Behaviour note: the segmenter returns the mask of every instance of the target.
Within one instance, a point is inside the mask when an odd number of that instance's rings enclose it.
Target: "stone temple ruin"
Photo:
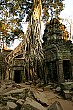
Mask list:
[[[64,80],[72,79],[73,77],[73,45],[70,40],[67,39],[69,39],[69,35],[67,31],[65,29],[66,27],[55,18],[52,21],[51,19],[49,23],[47,23],[46,28],[44,32],[43,38],[44,42],[43,44],[44,58],[45,56],[44,60],[45,58],[44,62],[46,66],[45,65],[46,70],[46,74],[45,72],[47,79],[48,77],[48,80],[55,82],[55,81],[57,82],[61,82],[59,83],[66,81]]]
[[[25,38],[10,54],[9,53],[6,59],[8,64],[8,71],[10,68],[10,74],[8,74],[7,79],[11,79],[16,81],[14,82],[21,82],[25,79],[27,80],[25,81],[34,80],[32,79],[37,73],[37,76],[41,78],[43,77],[42,74],[43,70],[42,69],[43,63],[42,65],[43,59],[43,54],[38,40],[38,45],[36,42],[35,46],[32,42],[32,41],[33,40],[27,37],[32,37],[28,34],[26,38],[26,35]],[[38,48],[39,49],[39,53],[38,50]],[[38,47],[39,44],[39,48]]]
[[[21,82],[25,81],[24,80],[28,81],[30,80],[34,80],[36,76],[36,78],[44,79],[43,78],[43,57],[44,59],[42,48],[42,43],[40,39],[41,22],[41,3],[40,1],[38,5],[36,0],[34,0],[35,7],[34,8],[33,14],[32,14],[30,23],[27,30],[26,35],[24,37],[23,41],[9,54],[8,55],[5,59],[7,64],[8,64],[7,71],[8,74],[6,74],[6,78],[9,79],[13,80],[18,83]]]
[[[31,21],[29,25],[25,36],[24,37],[23,41],[12,51],[5,56],[5,62],[6,64],[5,73],[4,75],[1,71],[1,76],[2,74],[5,76],[0,78],[3,79],[8,79],[13,80],[17,83],[23,82],[26,81],[32,81],[38,79],[42,80],[45,82],[43,83],[54,82],[58,82],[60,83],[65,81],[66,80],[73,79],[73,45],[71,41],[69,39],[69,35],[65,28],[67,28],[55,18],[54,18],[47,23],[44,31],[43,40],[43,44],[40,39],[41,21],[41,11],[42,7],[41,6],[41,2],[38,3],[40,4],[36,4],[36,1],[34,0],[35,5],[33,13],[31,17]]]

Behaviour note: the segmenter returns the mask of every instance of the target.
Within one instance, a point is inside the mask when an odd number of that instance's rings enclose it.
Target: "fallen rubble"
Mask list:
[[[58,106],[59,104],[59,106],[56,110],[63,110],[61,105],[59,101],[61,101],[58,99],[62,99],[63,100],[62,98],[55,93],[53,92],[57,91],[55,92],[59,92],[60,88],[55,89],[54,86],[54,84],[50,84],[46,86],[41,86],[40,88],[36,86],[34,86],[31,82],[30,84],[26,83],[17,84],[13,81],[9,81],[5,82],[4,81],[0,82],[0,88],[1,86],[0,91],[0,110],[55,110],[56,106]],[[52,103],[50,103],[48,102],[54,99],[55,99],[59,100],[55,103],[55,101]],[[53,105],[53,109],[52,107]]]
[[[39,103],[31,98],[27,97],[24,104],[26,105],[30,105],[36,108],[38,109],[36,110],[48,110]]]
[[[61,92],[63,96],[65,99],[69,99],[72,100],[73,94],[73,82],[63,82],[65,83],[61,83],[60,88],[61,86]]]
[[[60,103],[57,101],[56,100],[53,104],[48,107],[48,110],[63,110]]]
[[[0,92],[0,99],[1,109],[4,109],[3,107],[4,106],[8,107],[6,108],[5,109],[8,110],[23,110],[24,107],[26,110],[32,109],[30,110],[42,110],[40,109],[45,110],[47,110],[47,107],[42,106],[44,105],[47,105],[48,107],[48,101],[45,100],[47,100],[44,93],[38,91],[38,95],[37,93],[33,87],[30,87],[30,85],[26,83],[26,85],[24,84],[26,86],[19,85],[13,82],[14,83],[8,82],[10,83],[6,82],[4,84],[4,81],[1,85]]]

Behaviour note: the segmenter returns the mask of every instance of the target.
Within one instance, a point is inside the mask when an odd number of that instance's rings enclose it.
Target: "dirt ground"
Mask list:
[[[61,106],[62,106],[63,110],[73,110],[73,102],[68,100],[65,100],[57,95],[58,94],[55,94],[51,91],[47,92],[49,91],[44,91],[45,95],[46,94],[48,101],[49,105],[53,104],[56,100],[57,101],[60,102]]]

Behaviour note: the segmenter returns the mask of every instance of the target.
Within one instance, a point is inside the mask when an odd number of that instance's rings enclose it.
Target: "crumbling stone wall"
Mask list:
[[[63,24],[59,22],[60,21],[54,18],[52,21],[51,19],[49,23],[47,23],[44,33],[43,38],[44,43],[43,41],[43,47],[45,59],[45,63],[47,64],[48,70],[47,68],[47,73],[45,74],[48,74],[50,78],[49,79],[54,82],[56,81],[57,82],[61,82],[59,83],[66,81],[64,80],[72,79],[72,60],[73,62],[72,57],[73,59],[72,47],[73,45],[71,41],[69,40],[68,39],[69,36],[67,31],[64,29],[66,28],[64,24],[63,26]],[[68,75],[70,77],[65,77]],[[68,67],[68,71],[67,69]]]

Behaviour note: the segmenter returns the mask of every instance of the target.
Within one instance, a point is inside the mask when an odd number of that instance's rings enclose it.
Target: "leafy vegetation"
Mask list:
[[[11,42],[9,41],[14,41],[15,38],[23,37],[24,35],[21,23],[22,23],[22,22],[25,17],[26,14],[27,16],[26,21],[30,22],[30,18],[32,14],[34,8],[35,7],[33,6],[38,4],[40,0],[0,0],[0,32],[2,32],[2,34],[4,41],[8,44]],[[42,18],[43,20],[48,21],[48,20],[50,16],[52,20],[53,17],[57,17],[58,18],[60,13],[63,9],[64,6],[63,3],[64,0],[41,0],[42,4]],[[34,4],[34,1],[36,1],[36,4]]]

